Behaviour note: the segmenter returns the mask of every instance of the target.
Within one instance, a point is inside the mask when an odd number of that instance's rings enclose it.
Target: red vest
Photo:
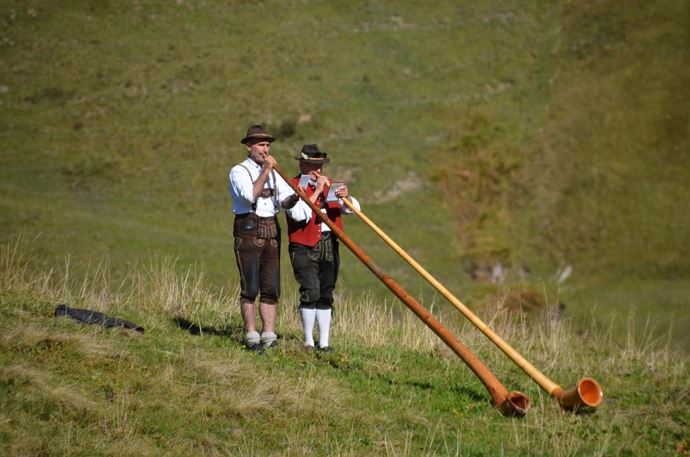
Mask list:
[[[315,246],[321,237],[321,228],[322,220],[317,214],[313,213],[309,221],[295,221],[287,215],[288,236],[291,243],[295,243],[310,247]],[[338,201],[326,202],[326,213],[328,217],[339,229],[343,229],[341,218],[341,208]],[[325,186],[324,190],[321,196],[316,200],[315,205],[321,208],[321,202],[329,192],[329,186]],[[314,192],[313,186],[307,186],[306,192],[307,196],[311,196]],[[300,175],[291,179],[291,182],[298,186]]]

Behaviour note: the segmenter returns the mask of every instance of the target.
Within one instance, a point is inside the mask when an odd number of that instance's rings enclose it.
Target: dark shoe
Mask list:
[[[278,344],[277,340],[273,340],[271,341],[262,345],[264,346],[262,346],[264,350],[277,347],[278,345]]]
[[[317,350],[316,349],[315,346],[306,344],[304,346],[305,351],[309,352],[313,352]]]
[[[327,346],[323,347],[319,347],[319,351],[322,352],[330,353],[334,351],[332,347],[330,346]]]
[[[248,351],[253,352],[254,352],[260,355],[264,354],[264,349],[261,343],[255,343],[245,342],[245,347]]]

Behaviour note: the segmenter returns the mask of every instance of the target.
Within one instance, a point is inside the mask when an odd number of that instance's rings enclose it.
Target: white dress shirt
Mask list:
[[[271,217],[278,213],[280,207],[280,203],[294,192],[284,180],[274,171],[272,171],[264,184],[264,189],[274,189],[276,197],[273,196],[266,198],[259,196],[256,201],[256,210],[252,209],[253,201],[253,184],[259,177],[262,170],[261,166],[248,157],[240,164],[233,166],[229,173],[230,183],[230,191],[233,203],[233,214],[244,214],[254,211],[259,217]]]
[[[311,209],[301,198],[296,205],[287,212],[292,219],[299,222],[302,221],[309,221],[311,218],[313,213]],[[342,199],[338,199],[341,208],[342,214],[347,215],[354,213],[350,208],[343,203]],[[358,201],[354,197],[349,196],[350,201],[357,211],[360,211],[361,207]],[[321,226],[322,233],[332,230],[322,221]],[[314,189],[316,184],[315,181],[310,181],[309,185]],[[326,214],[326,209],[322,207],[321,212]]]

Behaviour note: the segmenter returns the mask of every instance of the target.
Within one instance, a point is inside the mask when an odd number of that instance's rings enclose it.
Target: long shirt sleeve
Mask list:
[[[313,212],[307,203],[300,199],[292,208],[286,211],[289,217],[298,222],[304,221],[308,221],[311,219]],[[343,214],[348,215],[354,212],[342,202],[342,198],[338,200]],[[358,212],[361,208],[360,204],[354,197],[350,196],[351,202]],[[322,230],[326,231],[330,230],[325,223],[322,223]]]

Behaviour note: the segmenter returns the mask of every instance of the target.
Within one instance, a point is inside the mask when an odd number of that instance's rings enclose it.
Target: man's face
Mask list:
[[[265,159],[270,153],[270,143],[267,141],[258,141],[260,142],[250,143],[246,145],[248,152],[249,157],[259,165],[263,165]]]
[[[316,179],[318,175],[322,173],[322,164],[317,164],[304,162],[300,162],[300,168],[301,174],[306,175],[311,175],[312,179]]]

